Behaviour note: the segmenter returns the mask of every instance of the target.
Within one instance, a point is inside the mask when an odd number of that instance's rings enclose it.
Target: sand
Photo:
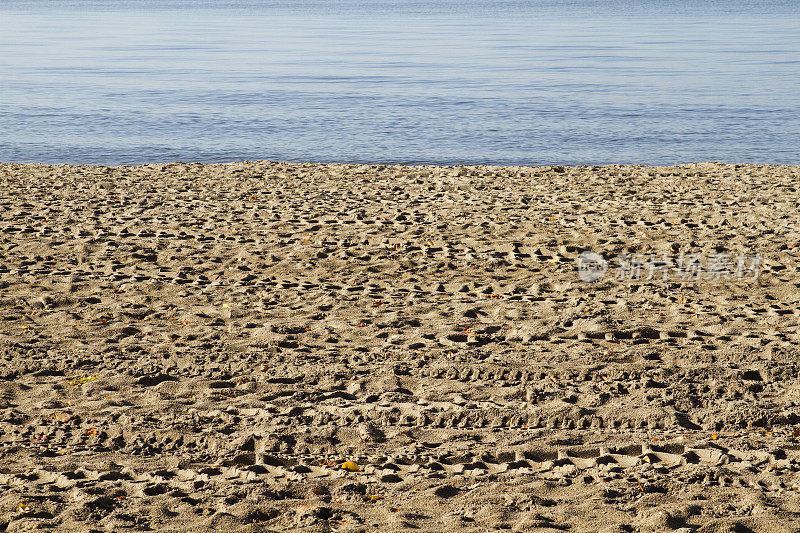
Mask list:
[[[417,528],[424,531],[797,531],[800,527],[800,388],[798,356],[800,223],[797,167],[707,163],[665,167],[404,167],[247,162],[221,165],[175,164],[117,167],[0,164],[0,529],[11,532],[45,528],[60,531],[387,531]],[[579,257],[590,250],[610,263],[597,281],[582,281]],[[623,258],[643,260],[641,275],[623,267]],[[700,256],[704,270],[683,270],[691,256]],[[757,268],[738,268],[741,258],[757,258]],[[649,269],[652,253],[670,267]]]

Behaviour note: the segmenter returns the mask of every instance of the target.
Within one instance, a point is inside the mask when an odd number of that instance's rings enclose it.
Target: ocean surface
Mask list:
[[[0,161],[111,164],[180,161],[216,162],[259,159],[332,162],[539,164],[670,163],[709,161],[800,164],[800,1],[674,0],[521,0],[517,1],[259,0],[0,0]]]

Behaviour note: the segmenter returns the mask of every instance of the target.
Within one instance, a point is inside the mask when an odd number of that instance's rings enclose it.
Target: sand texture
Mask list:
[[[705,163],[670,167],[403,167],[249,162],[220,165],[176,164],[117,167],[0,164],[0,530],[109,531],[393,531],[417,528],[424,531],[800,531],[800,331],[800,222],[799,167]],[[758,272],[687,277],[668,271],[626,277],[612,263],[628,254],[665,257],[759,256]],[[605,276],[591,283],[580,280],[576,259],[589,249],[612,262]]]

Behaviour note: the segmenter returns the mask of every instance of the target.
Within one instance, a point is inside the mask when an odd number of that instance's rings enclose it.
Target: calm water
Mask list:
[[[213,162],[252,159],[311,161],[476,163],[508,164],[640,162],[653,164],[694,161],[800,163],[800,5],[796,0],[756,1],[726,0],[661,1],[446,0],[414,1],[128,0],[0,0],[0,161],[123,164],[173,160]]]

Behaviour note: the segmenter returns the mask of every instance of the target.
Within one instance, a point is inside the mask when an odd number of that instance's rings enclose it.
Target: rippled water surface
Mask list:
[[[651,164],[697,161],[800,163],[800,8],[796,1],[516,1],[314,1],[0,0],[0,161],[123,164],[174,160],[212,162],[251,159],[314,161],[473,163],[509,164],[638,162]]]

